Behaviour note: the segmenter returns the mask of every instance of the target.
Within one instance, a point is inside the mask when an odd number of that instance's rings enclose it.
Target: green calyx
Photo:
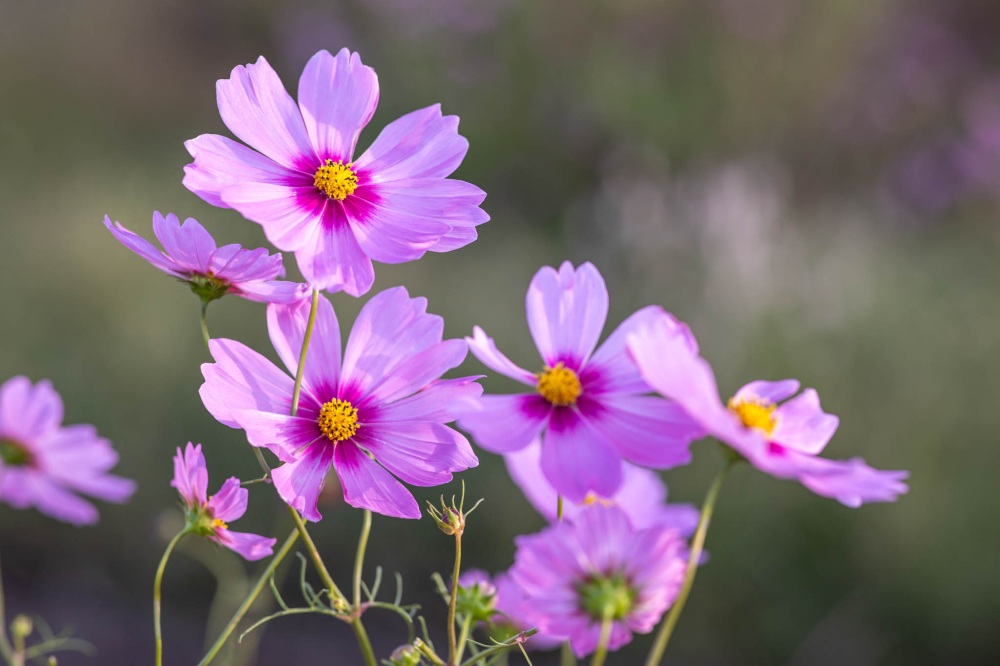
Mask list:
[[[188,280],[191,290],[205,303],[221,298],[227,293],[229,286],[227,283],[215,277],[203,275],[194,275]]]
[[[216,518],[203,506],[191,507],[186,509],[186,526],[185,531],[192,534],[203,537],[207,537],[215,535],[218,529],[228,527],[225,522]]]
[[[457,613],[470,617],[477,622],[490,622],[496,613],[495,609],[496,591],[492,586],[484,586],[477,583],[467,586],[459,586],[456,603]]]
[[[578,587],[579,598],[582,609],[591,617],[600,621],[607,619],[614,620],[623,620],[635,605],[636,592],[628,583],[624,576],[616,574],[609,577],[599,576],[594,576]]]
[[[20,466],[27,466],[32,464],[34,460],[34,456],[26,447],[19,443],[5,439],[0,439],[0,459],[6,465],[15,467]]]

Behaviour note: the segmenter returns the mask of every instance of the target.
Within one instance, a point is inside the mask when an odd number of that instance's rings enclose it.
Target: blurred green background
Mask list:
[[[446,318],[446,334],[460,336],[481,324],[513,359],[531,368],[537,361],[523,317],[524,289],[540,265],[593,260],[609,282],[612,326],[643,304],[660,303],[691,324],[727,393],[750,379],[799,377],[843,423],[826,454],[835,458],[863,455],[875,467],[911,470],[911,492],[897,504],[851,509],[742,468],[725,487],[708,542],[712,560],[703,570],[666,662],[694,666],[1000,664],[996,448],[1000,372],[997,208],[1000,184],[1000,6],[992,0],[538,0],[380,0],[341,2],[188,1],[0,2],[0,380],[16,374],[50,379],[65,398],[67,422],[94,422],[122,454],[118,472],[140,482],[128,506],[102,505],[100,525],[82,530],[0,504],[0,542],[8,610],[35,613],[92,641],[97,656],[65,655],[59,664],[132,664],[152,661],[151,584],[164,539],[178,519],[170,460],[176,445],[204,442],[215,489],[228,474],[251,478],[258,468],[239,432],[217,424],[201,406],[199,364],[205,361],[195,296],[120,246],[100,224],[105,213],[148,238],[153,209],[198,218],[223,243],[265,244],[261,230],[232,211],[209,207],[181,186],[185,139],[209,132],[228,134],[218,117],[213,83],[264,53],[293,93],[304,62],[318,49],[356,49],[381,77],[381,104],[361,146],[401,113],[441,101],[472,145],[458,176],[484,187],[491,219],[473,246],[404,266],[378,266],[376,289],[403,283]],[[216,583],[206,564],[231,577],[246,569],[236,557],[191,543],[170,562],[164,589],[168,664],[196,663]],[[493,455],[481,453],[482,466],[463,475],[472,496],[486,498],[467,537],[467,564],[498,572],[512,563],[513,536],[542,526]],[[405,600],[423,603],[430,622],[443,627],[443,603],[431,593],[430,573],[450,569],[451,543],[429,523],[375,518],[369,561],[406,576]],[[347,627],[316,618],[276,621],[262,637],[257,663],[358,663]],[[333,494],[314,533],[338,580],[347,581],[360,518]],[[212,335],[237,338],[270,355],[262,306],[227,298],[209,309]],[[699,443],[692,466],[664,474],[676,501],[699,502],[722,459],[710,444]],[[255,485],[249,515],[239,526],[282,537],[289,529],[271,492]],[[368,625],[383,655],[406,638],[399,619],[372,615]],[[637,664],[650,640],[641,636],[610,663]],[[346,323],[360,304],[341,294],[331,299]],[[509,391],[512,385],[490,377],[487,390]],[[253,663],[253,645],[230,663]],[[237,602],[223,598],[215,611],[220,618]]]

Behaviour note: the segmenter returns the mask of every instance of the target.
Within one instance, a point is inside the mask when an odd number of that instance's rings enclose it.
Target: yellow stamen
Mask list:
[[[334,399],[322,405],[318,422],[321,432],[330,440],[336,442],[344,441],[354,436],[359,427],[357,409],[352,406],[350,402]]]
[[[613,500],[601,497],[590,491],[581,503],[584,506],[592,506],[596,504],[607,507],[611,507],[615,506],[615,502]]]
[[[223,520],[219,518],[212,519],[211,527],[214,529],[228,529],[228,525]]]
[[[747,428],[759,430],[770,436],[777,425],[773,413],[777,406],[764,401],[737,401],[732,397],[728,403],[728,408],[736,414]]]
[[[335,161],[328,159],[317,170],[314,177],[314,183],[315,187],[326,194],[329,198],[341,201],[353,194],[358,185],[358,178],[352,168],[354,163],[344,164],[341,160]]]
[[[536,387],[538,391],[547,401],[556,406],[568,406],[574,404],[576,400],[582,393],[582,388],[579,379],[574,371],[568,368],[560,361],[553,367],[546,366],[538,376]]]

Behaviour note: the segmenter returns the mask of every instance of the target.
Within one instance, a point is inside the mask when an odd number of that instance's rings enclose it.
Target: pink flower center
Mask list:
[[[761,400],[742,400],[737,402],[734,397],[728,401],[728,408],[738,416],[745,427],[761,431],[767,435],[771,435],[776,427],[776,420],[773,413],[777,405]]]
[[[328,159],[317,170],[314,176],[314,186],[332,199],[342,201],[355,192],[358,184],[358,178],[352,168],[354,163],[344,164],[342,160],[335,161]]]
[[[582,387],[576,372],[566,367],[561,361],[552,367],[546,366],[538,376],[536,387],[538,391],[547,401],[556,406],[568,406],[574,404],[582,392]]]
[[[322,433],[330,440],[336,442],[346,441],[357,433],[359,426],[357,409],[352,406],[350,402],[337,399],[334,399],[322,405],[318,421],[318,425]]]

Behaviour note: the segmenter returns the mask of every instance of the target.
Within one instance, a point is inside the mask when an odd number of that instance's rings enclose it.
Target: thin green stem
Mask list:
[[[592,657],[591,666],[603,666],[607,656],[608,647],[613,621],[611,616],[606,614],[602,621],[599,640],[597,647]]]
[[[288,509],[294,521],[299,534],[303,538],[304,545],[312,560],[325,586],[328,590],[335,608],[339,610],[346,610],[349,605],[346,598],[333,580],[320,555],[316,546],[308,532],[304,521],[294,508],[288,505]]]
[[[569,642],[567,641],[561,646],[560,661],[560,666],[577,666],[577,660],[575,655]]]
[[[458,530],[455,534],[455,559],[454,563],[449,603],[448,620],[449,657],[448,666],[458,666],[457,642],[455,630],[456,616],[457,598],[459,583],[461,556],[461,544],[462,532]]]
[[[666,648],[692,588],[713,512],[723,483],[730,469],[738,459],[731,457],[715,478],[704,500],[689,557],[684,581],[677,599],[661,625],[644,666],[658,666],[661,662]]]
[[[359,616],[354,619],[351,624],[356,636],[356,639],[362,651],[366,666],[378,666],[374,651],[369,638]]]
[[[12,664],[13,660],[13,649],[7,637],[3,587],[2,578],[0,574],[0,653],[7,664]]]
[[[207,309],[209,301],[203,299],[201,307],[201,328],[202,334],[206,347],[210,352],[210,347],[209,343],[211,338],[210,337],[207,322]]]
[[[297,412],[299,402],[306,359],[317,315],[319,298],[319,289],[313,289],[311,307],[306,329],[304,333],[294,385],[291,408],[291,415],[294,416]]]
[[[156,666],[162,666],[162,642],[161,619],[161,585],[165,567],[170,556],[176,545],[184,535],[188,533],[187,527],[173,537],[168,544],[160,561],[154,580],[153,602],[154,608],[155,661]]]
[[[564,501],[561,494],[557,496],[557,519],[560,523],[563,519],[564,511]]]
[[[198,666],[206,666],[214,659],[233,633],[239,623],[250,609],[260,593],[268,583],[275,570],[290,551],[299,537],[299,533],[297,529],[291,532],[280,549],[273,557],[246,598],[235,613],[205,657],[199,662]]]
[[[460,666],[474,666],[477,664],[486,663],[485,660],[507,650],[513,649],[514,645],[507,643],[502,643],[493,646],[471,657],[467,661],[461,662]]]
[[[359,608],[361,604],[361,582],[366,549],[371,529],[372,521],[372,516],[371,511],[365,509],[363,513],[363,522],[356,553],[353,582],[353,604],[355,608]]]
[[[471,631],[472,623],[472,615],[464,615],[462,623],[462,629],[458,639],[456,661],[460,663]]]

